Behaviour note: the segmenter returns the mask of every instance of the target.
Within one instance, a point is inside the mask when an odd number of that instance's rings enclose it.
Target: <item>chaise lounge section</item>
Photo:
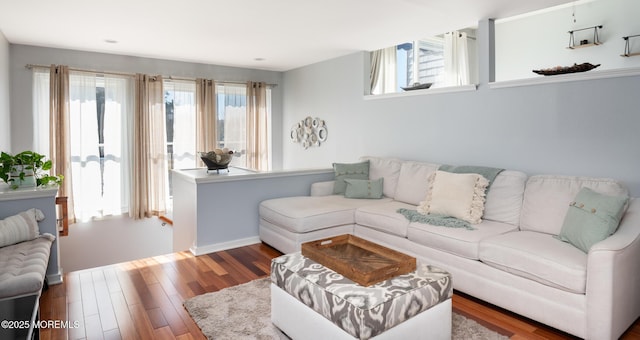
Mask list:
[[[260,238],[284,253],[299,252],[301,243],[346,233],[350,233],[416,257],[419,261],[437,266],[451,273],[455,289],[574,335],[588,339],[617,339],[640,315],[640,254],[640,201],[629,197],[628,190],[620,183],[612,179],[569,176],[537,175],[529,177],[521,171],[500,170],[487,187],[480,224],[469,224],[470,228],[442,226],[408,219],[401,210],[418,211],[429,196],[435,194],[434,180],[442,167],[438,164],[365,156],[362,160],[369,163],[368,185],[382,178],[383,196],[379,199],[346,198],[344,194],[334,194],[334,182],[313,183],[310,196],[280,198],[263,201],[260,205]],[[587,225],[596,217],[597,225],[602,220],[615,220],[615,213],[606,215],[606,206],[587,209],[579,206],[601,200],[609,201],[619,202],[619,215],[611,236],[590,241],[589,248],[581,249],[580,240],[589,237]],[[577,240],[570,232],[578,230]]]

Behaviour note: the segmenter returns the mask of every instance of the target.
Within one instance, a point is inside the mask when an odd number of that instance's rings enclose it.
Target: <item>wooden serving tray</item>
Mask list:
[[[301,245],[302,255],[329,268],[363,286],[368,286],[393,277],[411,272],[416,269],[416,259],[407,255],[352,235],[341,235],[335,237],[308,242]]]

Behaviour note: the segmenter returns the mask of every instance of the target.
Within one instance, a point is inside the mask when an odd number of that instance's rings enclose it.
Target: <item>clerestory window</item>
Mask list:
[[[370,78],[371,94],[377,94],[394,93],[432,87],[442,87],[468,85],[477,80],[477,70],[475,37],[468,34],[476,31],[471,29],[460,31],[448,32],[439,36],[408,42],[371,52],[371,63]]]

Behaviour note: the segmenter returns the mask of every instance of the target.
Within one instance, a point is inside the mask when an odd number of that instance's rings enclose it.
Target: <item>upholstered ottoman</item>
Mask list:
[[[271,266],[271,302],[272,322],[292,339],[442,339],[451,339],[451,300],[453,288],[450,274],[434,266],[418,265],[418,270],[366,287],[360,286],[332,270],[309,259],[296,252],[273,259]]]

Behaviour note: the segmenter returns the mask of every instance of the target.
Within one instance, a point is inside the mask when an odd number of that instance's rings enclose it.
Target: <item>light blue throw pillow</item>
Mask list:
[[[334,190],[334,194],[345,194],[346,189],[347,185],[344,179],[356,179],[369,180],[369,160],[363,162],[357,163],[334,163],[333,166],[335,178]]]
[[[607,238],[616,231],[626,207],[628,201],[628,197],[620,196],[611,196],[598,193],[588,188],[582,188],[577,195],[574,202],[571,202],[570,206],[565,218],[559,237],[562,241],[568,242],[587,253],[594,244]]]
[[[380,178],[376,180],[348,179],[345,179],[346,184],[345,197],[349,198],[366,199],[378,199],[382,198],[383,194],[383,178]]]

